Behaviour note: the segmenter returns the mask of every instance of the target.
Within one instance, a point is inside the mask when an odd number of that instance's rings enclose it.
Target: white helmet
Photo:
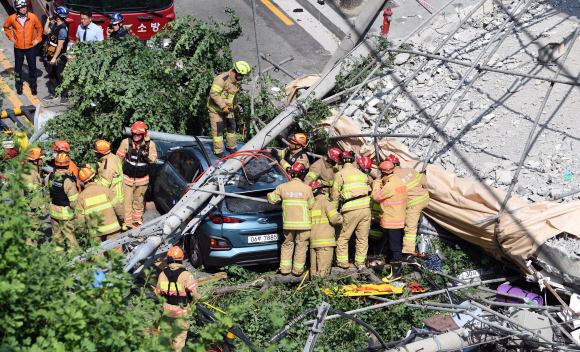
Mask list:
[[[25,0],[15,0],[14,3],[14,7],[16,10],[23,7],[27,7],[27,1]]]

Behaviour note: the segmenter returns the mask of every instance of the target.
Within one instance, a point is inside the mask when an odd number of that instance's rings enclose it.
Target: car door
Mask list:
[[[181,150],[170,154],[167,164],[175,171],[167,174],[171,177],[171,191],[173,202],[171,203],[175,204],[181,198],[188,188],[187,184],[192,182],[202,171],[200,160],[191,152],[186,150]]]

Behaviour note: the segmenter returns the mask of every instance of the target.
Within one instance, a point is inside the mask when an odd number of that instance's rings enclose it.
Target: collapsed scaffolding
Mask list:
[[[396,49],[390,48],[376,53],[378,43],[372,37],[360,35],[368,28],[368,23],[357,22],[357,28],[347,35],[348,39],[357,38],[354,44],[345,39],[321,75],[323,76],[301,95],[322,100],[334,87],[335,77],[339,72],[345,74],[361,63],[359,57],[373,54],[375,59],[346,84],[345,91],[324,99],[330,102],[350,93],[344,105],[336,115],[328,128],[330,139],[342,140],[350,138],[369,137],[373,140],[375,162],[380,162],[385,151],[381,142],[385,138],[416,138],[411,147],[416,147],[425,137],[432,140],[421,162],[413,166],[423,171],[427,170],[436,146],[440,139],[448,143],[444,129],[467,93],[484,72],[488,71],[550,82],[550,86],[542,102],[508,190],[496,215],[472,223],[473,227],[494,222],[493,242],[503,258],[515,261],[523,272],[532,274],[532,267],[506,253],[499,239],[498,230],[503,215],[513,216],[515,210],[506,210],[522,166],[529,152],[531,141],[554,84],[580,85],[580,83],[557,78],[580,31],[576,29],[563,57],[559,61],[556,73],[550,78],[498,69],[488,66],[490,60],[535,0],[520,0],[516,5],[477,58],[468,64],[440,56],[439,52],[453,36],[488,0],[481,0],[460,22],[430,54],[401,49],[407,40],[430,22],[439,12],[435,12],[407,36]],[[528,342],[532,341],[539,346],[548,347],[562,346],[563,340],[554,339],[538,332],[543,329],[554,328],[572,342],[562,349],[574,349],[580,345],[562,326],[576,321],[575,312],[565,305],[556,307],[519,304],[500,303],[483,299],[483,303],[511,309],[510,313],[528,309],[536,321],[540,314],[531,312],[538,309],[550,322],[542,327],[532,327],[490,309],[474,301],[462,306],[450,298],[449,304],[424,301],[414,304],[408,302],[440,294],[447,295],[451,292],[472,287],[482,289],[483,284],[511,281],[515,278],[506,278],[470,283],[438,273],[462,285],[394,301],[389,301],[360,310],[346,312],[352,315],[363,311],[401,304],[414,308],[435,310],[470,316],[474,322],[467,328],[430,337],[426,332],[424,340],[413,342],[406,339],[407,349],[418,350],[424,347],[426,351],[464,348],[518,337],[519,341]],[[103,249],[94,252],[101,253],[121,245],[126,245],[125,271],[130,271],[135,278],[157,260],[165,256],[168,250],[185,236],[194,233],[201,221],[225,198],[224,183],[242,167],[242,158],[234,156],[223,163],[210,167],[190,188],[170,212],[129,231],[114,239],[102,243]],[[399,96],[427,64],[429,60],[439,60],[469,67],[457,85],[420,134],[408,134],[378,133],[379,126]],[[428,59],[407,78],[391,91],[396,91],[381,112],[375,124],[373,134],[340,134],[335,127],[352,100],[366,84],[377,78],[376,73],[384,65],[390,53],[406,53],[423,56]],[[252,124],[258,133],[239,152],[261,150],[299,119],[300,115],[309,107],[306,101],[293,101],[272,122],[266,123],[254,116],[252,100]],[[462,88],[463,92],[442,124],[434,124],[454,96]],[[382,7],[385,2],[379,1],[366,6],[363,14],[370,21]],[[570,314],[563,323],[557,323],[549,312],[562,312],[570,309]],[[494,318],[484,319],[474,313],[477,308],[491,314]],[[319,324],[340,315],[325,316],[330,310],[325,306],[326,313],[317,320]],[[393,345],[382,342],[379,348],[373,350],[401,347],[400,342]],[[374,67],[362,83],[352,86],[370,67]],[[277,68],[282,67],[260,53],[257,47],[257,54]],[[308,314],[323,314],[322,306]],[[480,334],[485,329],[492,329],[494,334]],[[540,275],[528,276],[538,281],[542,279]],[[385,298],[370,296],[380,302]],[[351,62],[355,64],[343,66],[343,62]],[[454,2],[448,1],[442,9]],[[259,130],[256,120],[263,126]],[[429,135],[431,128],[436,133]],[[476,74],[468,81],[472,73]]]

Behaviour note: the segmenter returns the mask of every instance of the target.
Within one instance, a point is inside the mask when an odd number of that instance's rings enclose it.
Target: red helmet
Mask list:
[[[332,148],[327,151],[327,155],[328,159],[336,163],[338,163],[340,160],[340,154],[342,153],[340,149],[336,148]]]
[[[59,153],[55,159],[55,166],[62,167],[68,167],[71,161],[71,160],[67,154],[63,153]]]
[[[167,258],[170,260],[178,261],[182,261],[184,258],[184,254],[183,250],[179,247],[177,246],[173,246],[169,252],[168,251]]]
[[[340,159],[340,161],[342,164],[347,163],[345,162],[351,163],[355,161],[355,153],[352,151],[345,151],[339,155]]]
[[[372,162],[370,158],[368,157],[362,157],[357,160],[357,164],[358,164],[360,170],[367,174],[370,173],[372,166]]]
[[[59,140],[54,143],[52,149],[57,152],[63,152],[67,153],[70,152],[70,147],[67,141],[63,140]]]
[[[390,154],[387,159],[387,160],[392,162],[394,166],[400,166],[400,162],[397,156],[393,154]]]
[[[295,174],[296,176],[297,177],[301,177],[305,175],[307,171],[305,166],[303,164],[299,163],[296,163],[290,167],[288,172],[293,178]]]
[[[381,163],[380,163],[378,167],[379,171],[382,173],[386,174],[390,174],[394,171],[394,167],[395,167],[391,161],[385,161]]]
[[[323,187],[322,183],[315,181],[311,182],[310,181],[309,185],[311,188],[313,192],[314,192],[319,189],[322,190],[324,189],[324,185]]]
[[[140,121],[138,121],[134,123],[131,128],[131,133],[134,134],[143,134],[147,135],[147,128],[144,122]]]
[[[303,147],[305,147],[307,143],[307,138],[305,134],[301,133],[294,133],[296,134],[292,134],[289,138],[290,143],[293,144],[300,145]]]

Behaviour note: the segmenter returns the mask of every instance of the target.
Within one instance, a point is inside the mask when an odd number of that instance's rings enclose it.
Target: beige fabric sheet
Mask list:
[[[309,87],[317,81],[320,77],[320,75],[313,74],[309,75],[303,76],[294,80],[286,85],[285,89],[288,96],[286,102],[286,106],[293,102],[297,97],[297,91],[302,88]]]
[[[442,226],[458,236],[479,246],[498,257],[501,255],[494,241],[494,232],[495,220],[474,227],[473,223],[497,214],[505,197],[506,192],[472,180],[460,178],[436,165],[427,165],[427,186],[431,199],[425,213]],[[545,201],[530,204],[512,195],[507,205],[505,214],[500,218],[498,233],[498,241],[505,253],[522,265],[524,260],[530,257],[548,239],[564,231],[580,238],[580,201],[565,203],[556,203]],[[401,167],[412,167],[420,171],[422,164],[419,158],[400,142],[407,142],[402,138],[398,141],[386,140],[378,142],[382,161],[391,153],[397,155],[401,162]],[[366,144],[365,138],[350,138],[336,141],[342,150],[352,150],[359,156],[370,156],[376,165],[375,149],[373,144]],[[359,128],[349,117],[341,116],[335,126],[335,132],[331,135],[362,134]],[[335,116],[322,122],[321,126],[328,128]]]

